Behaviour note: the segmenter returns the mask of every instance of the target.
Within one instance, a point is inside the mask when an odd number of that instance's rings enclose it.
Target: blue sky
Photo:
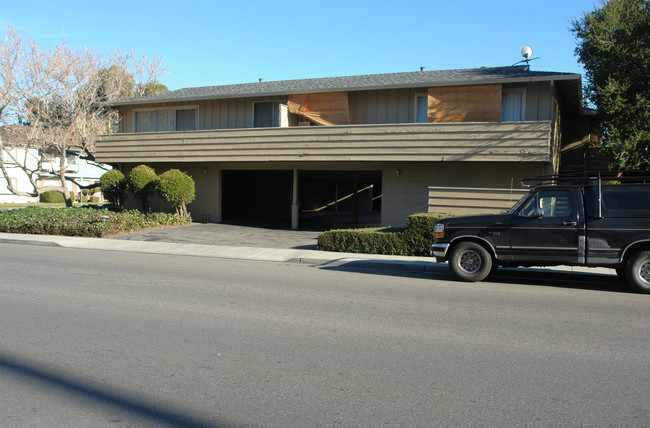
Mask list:
[[[65,38],[72,47],[86,47],[106,53],[133,50],[140,54],[165,56],[163,63],[169,72],[160,79],[172,90],[186,87],[254,82],[259,79],[276,80],[414,71],[423,66],[429,70],[511,65],[520,60],[519,49],[524,44],[530,45],[537,60],[531,63],[531,70],[582,73],[582,68],[574,55],[575,39],[570,30],[571,20],[598,7],[598,0],[494,1],[453,0],[295,1],[160,1],[45,1],[23,0],[4,3],[0,15],[3,26],[11,23],[23,38],[31,38],[42,47],[53,45]]]

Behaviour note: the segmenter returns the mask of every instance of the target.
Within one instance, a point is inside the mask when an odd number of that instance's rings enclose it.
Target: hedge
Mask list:
[[[437,221],[450,215],[445,214],[430,213],[413,214],[407,218],[406,228],[401,229],[391,228],[340,229],[328,231],[319,235],[317,249],[323,251],[393,255],[424,256],[429,255],[429,247],[434,241],[433,230]]]
[[[390,228],[367,228],[363,229],[338,229],[327,231],[318,236],[317,250],[326,251],[358,253],[391,254],[403,255],[407,252],[406,248],[400,232]]]
[[[191,223],[190,219],[176,215],[164,213],[145,214],[137,210],[127,210],[119,212],[115,212],[105,208],[85,207],[57,208],[27,207],[26,208],[13,210],[0,213],[0,232],[93,237],[100,237],[152,227],[181,225]]]

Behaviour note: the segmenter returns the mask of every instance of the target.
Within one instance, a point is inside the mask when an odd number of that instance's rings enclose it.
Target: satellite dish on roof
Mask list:
[[[533,53],[533,51],[531,47],[527,45],[523,45],[520,50],[520,53],[523,58],[523,59],[512,65],[517,65],[523,63],[529,68],[530,67],[529,63],[533,60],[539,59],[539,57],[533,58],[531,58]]]

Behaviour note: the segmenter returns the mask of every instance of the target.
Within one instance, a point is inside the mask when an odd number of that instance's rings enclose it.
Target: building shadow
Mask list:
[[[189,427],[229,428],[243,425],[230,422],[215,422],[190,415],[185,411],[180,409],[172,409],[126,392],[114,389],[62,373],[55,368],[4,352],[0,352],[0,374],[12,375],[27,380],[34,381],[48,388],[54,388],[82,399],[94,401],[101,404],[115,408],[121,412],[132,415],[136,418],[164,426],[178,427],[182,428]]]

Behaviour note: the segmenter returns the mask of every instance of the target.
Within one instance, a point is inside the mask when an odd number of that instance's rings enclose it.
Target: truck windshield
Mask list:
[[[506,211],[506,213],[511,214],[512,214],[519,209],[519,208],[527,199],[530,195],[530,193],[526,194],[517,202],[513,205],[513,207]]]

